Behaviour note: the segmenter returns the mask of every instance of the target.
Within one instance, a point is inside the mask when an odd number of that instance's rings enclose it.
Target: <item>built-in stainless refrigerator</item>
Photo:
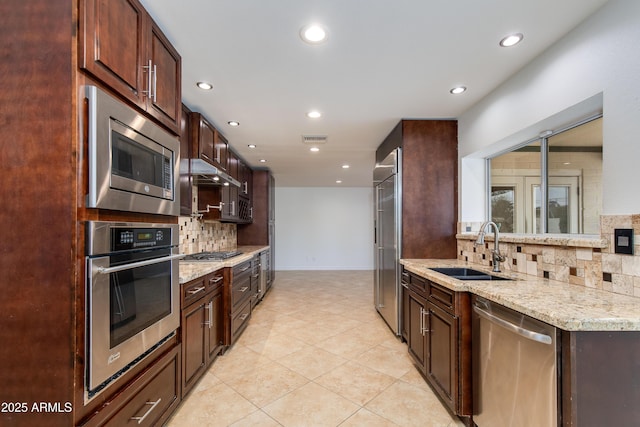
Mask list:
[[[400,335],[401,310],[400,273],[399,263],[401,244],[401,197],[402,191],[401,162],[401,148],[396,148],[382,161],[376,164],[373,175],[374,181],[375,230],[374,235],[375,264],[374,281],[374,302],[376,309],[396,335]]]

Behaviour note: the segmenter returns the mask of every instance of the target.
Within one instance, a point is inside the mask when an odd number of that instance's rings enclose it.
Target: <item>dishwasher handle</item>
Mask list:
[[[474,311],[480,316],[496,324],[521,336],[534,341],[549,345],[553,343],[552,337],[548,335],[530,330],[514,324],[508,321],[490,313],[474,305]]]

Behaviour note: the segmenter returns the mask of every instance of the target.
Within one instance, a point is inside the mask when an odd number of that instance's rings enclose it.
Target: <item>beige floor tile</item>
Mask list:
[[[188,398],[177,411],[168,424],[168,427],[217,427],[229,425],[239,420],[259,409],[227,385],[221,383],[200,393],[191,393]]]
[[[277,422],[264,412],[259,410],[236,422],[230,425],[230,427],[278,427],[282,425]]]
[[[279,398],[309,382],[307,378],[275,362],[261,363],[256,369],[247,370],[247,372],[236,375],[232,378],[226,380],[225,383],[231,387],[241,395],[259,408],[261,408]]]
[[[397,380],[394,378],[361,365],[354,362],[348,362],[319,377],[314,382],[348,399],[357,404],[362,406],[375,397]]]
[[[244,346],[235,345],[227,350],[224,355],[218,357],[209,369],[209,373],[213,374],[222,381],[226,381],[251,372],[257,370],[259,365],[272,362],[272,360]]]
[[[311,380],[316,378],[332,370],[345,363],[346,359],[316,347],[309,347],[288,355],[278,360],[279,363],[288,368]]]
[[[301,387],[263,408],[265,412],[285,427],[323,427],[335,427],[359,410],[359,406],[344,398],[314,383],[310,383]]]
[[[365,406],[368,410],[403,427],[447,427],[452,423],[453,419],[434,394],[426,390],[422,389],[401,381],[397,381]]]
[[[386,374],[395,378],[400,378],[404,375],[411,369],[415,369],[406,351],[397,350],[379,345],[361,354],[354,359],[356,362],[382,373]]]
[[[396,427],[398,425],[363,408],[350,417],[339,426],[341,427]]]
[[[345,358],[352,359],[369,350],[374,346],[365,336],[366,332],[355,330],[349,330],[329,338],[317,344],[328,351]]]
[[[303,349],[310,346],[309,345],[299,340],[290,337],[285,334],[277,334],[275,333],[270,335],[267,339],[248,344],[247,347],[255,352],[272,360],[277,360],[280,358],[292,353]]]

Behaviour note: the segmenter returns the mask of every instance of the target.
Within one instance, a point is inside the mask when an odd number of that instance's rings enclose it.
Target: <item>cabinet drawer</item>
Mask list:
[[[455,300],[454,291],[448,289],[440,286],[430,281],[429,294],[429,299],[437,305],[453,314],[455,310]]]
[[[231,326],[231,342],[233,343],[247,325],[251,314],[251,301],[247,300],[245,304],[241,308],[237,310],[232,313]]]
[[[206,284],[207,288],[207,292],[221,288],[223,286],[224,280],[223,269],[221,269],[207,276]]]
[[[420,294],[426,297],[428,290],[428,281],[425,279],[412,273],[409,273],[409,285],[411,289]]]
[[[103,425],[116,427],[129,426],[149,426],[160,425],[170,414],[167,410],[178,403],[179,399],[180,370],[179,347],[158,363],[159,367],[155,374],[150,372],[140,379],[140,384],[134,384],[140,386],[140,390],[112,417]]]
[[[231,303],[232,311],[235,311],[251,294],[251,285],[250,276],[246,276],[245,278],[240,281],[235,280],[231,290]]]
[[[196,301],[207,293],[207,285],[205,281],[208,276],[202,276],[202,277],[186,283],[182,285],[182,307],[185,307],[189,305],[189,303]]]

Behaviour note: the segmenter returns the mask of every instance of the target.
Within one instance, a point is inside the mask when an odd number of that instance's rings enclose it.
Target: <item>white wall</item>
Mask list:
[[[276,270],[368,270],[374,268],[373,253],[373,188],[284,188],[276,187],[276,196],[275,266]]]
[[[636,0],[613,0],[493,92],[459,117],[459,151],[461,159],[460,169],[461,221],[478,221],[484,219],[485,207],[484,187],[485,163],[477,158],[500,152],[508,147],[536,136],[543,130],[560,127],[601,109],[603,113],[603,215],[640,213],[640,198],[633,185],[640,177],[640,170],[637,166],[640,158],[640,18],[640,2]]]

